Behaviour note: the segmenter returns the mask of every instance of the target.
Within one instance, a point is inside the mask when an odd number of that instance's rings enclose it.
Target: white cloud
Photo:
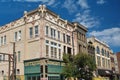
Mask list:
[[[82,9],[86,9],[89,8],[88,4],[86,0],[78,0],[78,3],[76,3],[80,5]]]
[[[56,0],[2,0],[2,2],[14,1],[15,2],[41,2],[43,4],[51,6],[55,3]]]
[[[89,37],[90,36],[94,35],[95,36],[99,39],[106,42],[107,43],[112,46],[119,47],[120,47],[120,28],[116,27],[117,28],[106,29],[102,31],[93,31],[89,33]]]
[[[104,0],[97,0],[97,4],[103,4],[107,1]]]
[[[90,10],[84,10],[83,12],[79,13],[76,14],[75,19],[73,19],[73,21],[78,22],[88,28],[91,28],[99,25],[99,23],[100,23],[98,19],[90,15]]]
[[[77,7],[74,1],[75,0],[65,0],[64,5],[63,3],[63,7],[67,9],[68,11],[72,13],[76,11],[77,11]]]

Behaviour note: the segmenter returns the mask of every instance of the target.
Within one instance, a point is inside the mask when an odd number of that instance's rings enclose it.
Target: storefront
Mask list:
[[[63,76],[61,76],[62,70],[64,63],[61,61],[49,59],[50,60],[46,59],[48,60],[44,59],[35,59],[33,60],[28,60],[24,61],[24,68],[25,80],[40,80],[44,79],[49,80],[63,80]]]
[[[24,70],[25,80],[40,80],[40,61],[38,60],[28,60],[30,61],[25,61],[24,64]]]
[[[109,78],[109,80],[113,80],[114,78],[113,71],[111,70],[102,69],[98,69],[98,74],[99,76]]]

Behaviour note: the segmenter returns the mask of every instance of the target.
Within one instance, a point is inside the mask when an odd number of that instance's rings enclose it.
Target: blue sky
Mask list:
[[[99,39],[107,43],[111,48],[114,52],[119,52],[120,50],[120,0],[0,0],[0,26],[4,25],[8,23],[17,19],[18,19],[23,16],[24,11],[29,11],[33,10],[39,6],[40,4],[44,4],[51,10],[57,14],[64,19],[69,21],[71,22],[76,21],[87,27],[89,31],[88,31],[87,35],[88,37],[93,35],[97,37]]]

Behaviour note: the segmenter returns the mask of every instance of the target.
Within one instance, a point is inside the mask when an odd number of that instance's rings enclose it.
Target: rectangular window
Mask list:
[[[101,66],[101,61],[100,56],[97,56],[97,62],[98,66]]]
[[[53,32],[54,30],[54,38],[56,38],[56,30],[54,28]]]
[[[46,57],[48,57],[49,51],[49,47],[50,46],[46,45]]]
[[[70,44],[70,37],[71,36],[67,35],[67,43]]]
[[[53,56],[53,47],[51,47],[51,59]]]
[[[20,62],[21,58],[20,60],[21,56],[21,52],[19,51],[18,51],[18,62]]]
[[[22,40],[21,39],[21,30],[19,30],[18,33],[18,41]]]
[[[0,47],[1,45],[1,36],[0,38]]]
[[[71,52],[71,48],[69,47],[67,47],[67,53],[69,54],[73,54]]]
[[[6,44],[6,34],[4,37],[4,44]]]
[[[61,59],[61,49],[59,49],[59,59]]]
[[[63,32],[63,42],[65,43],[66,42],[65,39],[65,34]]]
[[[33,36],[33,28],[31,28],[33,27],[29,28],[29,33],[31,39]]]
[[[14,41],[17,41],[17,32],[15,32],[14,37]]]
[[[66,47],[65,45],[63,51],[64,49],[64,53],[66,53]]]
[[[102,60],[103,67],[105,67],[105,59],[103,57]]]
[[[48,26],[45,27],[46,31],[45,29],[46,33],[47,36],[49,34],[48,27]]]
[[[58,40],[60,40],[60,31],[58,31]]]
[[[3,45],[3,37],[1,37],[1,45]]]
[[[35,26],[35,37],[38,37],[38,26]]]
[[[54,55],[56,59],[57,57],[57,48],[54,48],[54,51],[55,55]]]
[[[3,62],[5,59],[5,54],[3,54]]]
[[[52,38],[56,38],[56,30],[52,28],[51,29],[51,36]]]
[[[0,55],[0,63],[2,60],[2,55]]]

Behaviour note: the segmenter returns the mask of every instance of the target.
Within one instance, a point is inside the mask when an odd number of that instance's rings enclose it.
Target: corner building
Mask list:
[[[89,41],[93,43],[95,50],[95,60],[97,68],[96,75],[97,76],[106,77],[104,78],[109,78],[109,80],[113,80],[114,76],[113,75],[114,69],[113,71],[114,66],[114,62],[112,61],[111,60],[111,58],[113,54],[112,50],[110,48],[105,42],[101,41],[93,36],[93,37],[88,38],[87,40],[89,43]],[[113,57],[112,59],[113,60]]]
[[[47,9],[45,5],[40,5],[37,9],[30,12],[24,12],[24,16],[19,19],[12,22],[1,27],[0,28],[0,53],[4,53],[13,54],[13,44],[10,42],[15,42],[15,50],[17,57],[17,62],[16,73],[17,77],[15,77],[19,80],[48,80],[62,80],[63,78],[64,77],[60,75],[62,71],[62,68],[64,65],[62,58],[62,57],[64,53],[67,54],[75,55],[80,52],[84,52],[87,53],[87,45],[86,34],[87,30],[83,25],[79,24],[76,22],[72,23],[59,17],[60,16]],[[6,62],[1,61],[0,64],[0,69],[1,73],[0,80],[8,79],[7,78],[8,74],[8,63]],[[8,58],[5,56],[0,54],[0,60],[3,60]]]

